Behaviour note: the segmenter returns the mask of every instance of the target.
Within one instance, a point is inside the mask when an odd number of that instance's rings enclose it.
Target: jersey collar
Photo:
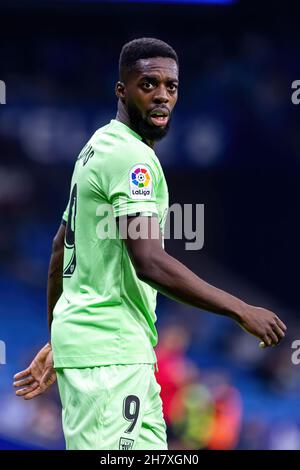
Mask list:
[[[142,140],[142,137],[134,131],[129,127],[120,121],[115,119],[112,119],[110,122],[115,125],[116,125],[135,137],[140,140]]]

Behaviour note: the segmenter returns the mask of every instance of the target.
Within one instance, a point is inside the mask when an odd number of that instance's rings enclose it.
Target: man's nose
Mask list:
[[[155,103],[165,103],[169,101],[169,97],[166,89],[165,86],[161,86],[157,88],[157,91],[153,99]]]

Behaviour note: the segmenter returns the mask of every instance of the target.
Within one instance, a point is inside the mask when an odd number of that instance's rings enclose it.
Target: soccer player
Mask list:
[[[167,134],[178,93],[178,57],[172,47],[158,39],[140,38],[125,44],[121,52],[119,64],[119,80],[116,85],[118,108],[116,118],[96,131],[77,158],[72,178],[68,205],[54,240],[48,275],[48,313],[51,341],[42,348],[28,368],[15,376],[16,394],[28,400],[40,395],[57,379],[62,405],[62,420],[67,449],[167,449],[166,432],[159,386],[155,378],[157,332],[155,326],[156,295],[158,291],[175,300],[215,313],[230,317],[245,330],[259,338],[267,346],[277,345],[285,334],[286,326],[273,312],[252,306],[202,280],[181,263],[166,253],[163,247],[163,230],[168,208],[168,190],[162,167],[153,149],[154,143]],[[111,208],[122,237],[102,236],[101,226],[107,204]],[[138,230],[148,236],[134,236]]]

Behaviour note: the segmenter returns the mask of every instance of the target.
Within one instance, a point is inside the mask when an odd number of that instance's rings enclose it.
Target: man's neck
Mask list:
[[[123,103],[119,100],[118,103],[118,108],[116,116],[116,120],[120,121],[135,132],[138,133],[136,129],[135,130],[131,124],[129,116],[127,111]],[[147,139],[145,139],[141,136],[144,143],[150,147],[153,148],[155,142]]]

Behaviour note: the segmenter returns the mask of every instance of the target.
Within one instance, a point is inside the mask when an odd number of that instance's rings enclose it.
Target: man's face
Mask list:
[[[170,125],[171,113],[177,101],[178,89],[178,69],[176,61],[170,58],[164,58],[159,57],[139,60],[132,71],[127,76],[125,82],[125,105],[127,109],[131,124],[138,134],[147,140],[154,141],[161,139],[167,134]]]

